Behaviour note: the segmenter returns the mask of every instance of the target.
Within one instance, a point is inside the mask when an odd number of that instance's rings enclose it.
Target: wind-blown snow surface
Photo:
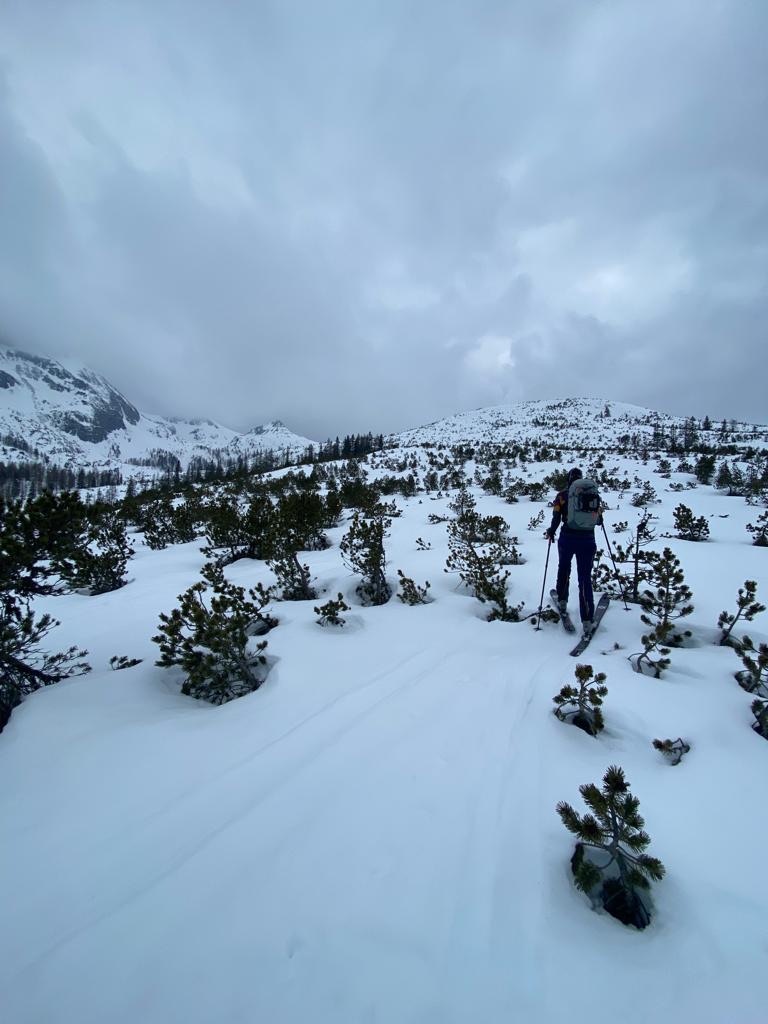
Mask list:
[[[4,882],[0,954],[0,987],[6,1024],[218,1024],[505,1023],[695,1021],[701,1024],[756,1024],[767,1020],[763,979],[768,956],[768,896],[765,877],[767,742],[751,730],[750,698],[732,678],[740,664],[732,651],[714,646],[716,618],[747,577],[768,591],[768,550],[752,547],[743,526],[756,515],[743,501],[700,488],[683,496],[697,514],[712,516],[710,543],[667,542],[681,558],[695,601],[692,647],[672,653],[673,667],[658,681],[633,673],[625,656],[639,649],[640,615],[613,604],[584,660],[607,673],[606,730],[597,740],[554,719],[551,697],[573,677],[572,640],[555,625],[487,623],[484,608],[444,573],[446,528],[427,524],[428,513],[445,511],[446,499],[401,501],[388,544],[391,570],[432,582],[433,604],[353,609],[343,630],[320,629],[309,602],[276,604],[280,625],[268,637],[273,667],[264,687],[219,709],[180,696],[176,674],[153,666],[157,617],[197,578],[202,559],[196,543],[155,552],[139,547],[126,588],[100,597],[66,596],[40,603],[62,620],[56,641],[87,645],[94,673],[35,694],[16,710],[0,742],[0,855]],[[655,920],[641,933],[593,910],[572,884],[569,862],[574,843],[554,811],[561,798],[582,809],[578,784],[599,780],[612,762],[624,767],[668,876],[654,888]],[[511,569],[510,594],[537,607],[547,544],[526,523],[542,505],[477,496],[481,512],[503,514],[521,540],[526,564]],[[305,556],[329,596],[341,589],[353,602],[355,582],[338,559],[343,525],[331,533],[335,547]],[[670,768],[651,747],[651,740],[681,735],[693,746],[681,765]],[[239,584],[272,579],[264,563],[241,561],[226,571]],[[141,666],[116,673],[105,667],[113,653],[143,657]],[[666,493],[656,510],[665,531],[680,495]],[[747,629],[756,641],[766,639],[766,622],[758,619]],[[625,500],[609,520],[638,515]],[[429,552],[415,549],[418,536],[432,543]]]

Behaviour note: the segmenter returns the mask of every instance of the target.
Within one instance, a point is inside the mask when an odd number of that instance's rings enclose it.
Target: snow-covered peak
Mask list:
[[[652,435],[655,428],[675,425],[682,429],[685,419],[627,403],[603,399],[581,397],[552,400],[532,400],[481,408],[456,414],[388,437],[387,442],[391,445],[409,446],[425,444],[492,443],[521,442],[532,440],[567,446],[580,445],[591,447],[598,443],[616,442],[622,435]]]
[[[186,419],[143,414],[103,377],[90,370],[6,347],[0,347],[0,460],[19,461],[29,458],[43,458],[53,463],[73,467],[119,468],[125,473],[161,453],[176,457],[184,468],[192,458],[250,456],[266,450],[301,452],[314,442],[291,432],[282,422],[275,420],[242,434],[208,419]]]

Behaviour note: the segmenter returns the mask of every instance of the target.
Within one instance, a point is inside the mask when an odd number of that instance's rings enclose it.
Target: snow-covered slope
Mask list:
[[[17,461],[41,457],[58,465],[74,467],[119,468],[130,475],[129,461],[141,462],[161,451],[179,459],[183,468],[194,457],[254,455],[265,450],[298,453],[314,442],[293,433],[277,420],[242,434],[209,420],[184,420],[144,415],[105,379],[87,368],[76,367],[0,346],[0,460]]]
[[[201,541],[152,551],[137,536],[126,587],[94,598],[78,593],[40,598],[35,608],[60,620],[48,641],[52,649],[86,646],[93,671],[29,695],[0,736],[0,874],[6,881],[0,915],[0,987],[3,1024],[391,1024],[635,1024],[671,1020],[701,1024],[764,1024],[763,972],[768,955],[765,785],[768,743],[750,728],[752,698],[733,678],[741,663],[733,650],[719,645],[718,615],[735,609],[737,588],[754,579],[763,602],[768,594],[768,548],[754,547],[745,528],[763,509],[699,483],[681,459],[665,468],[620,439],[684,422],[618,403],[577,399],[476,410],[391,438],[394,449],[364,459],[370,476],[411,472],[423,482],[435,455],[426,445],[526,440],[572,448],[582,466],[603,459],[618,486],[608,493],[607,533],[624,546],[642,513],[629,493],[648,481],[657,492],[654,548],[671,547],[693,592],[693,612],[681,622],[691,633],[659,680],[633,672],[628,656],[642,650],[640,607],[614,601],[581,661],[606,674],[605,730],[594,738],[554,718],[552,697],[574,677],[573,641],[557,623],[487,622],[488,610],[446,569],[450,486],[401,498],[386,541],[390,585],[397,588],[397,569],[430,588],[430,604],[362,607],[339,547],[350,517],[329,532],[330,548],[302,553],[320,592],[319,601],[274,602],[279,625],[268,634],[269,677],[258,691],[218,708],[182,696],[180,671],[156,666],[158,620],[201,575]],[[653,887],[653,923],[641,933],[594,909],[574,886],[569,863],[575,843],[554,810],[561,799],[584,811],[578,786],[599,781],[612,763],[623,767],[667,876]],[[545,500],[506,502],[471,482],[489,475],[477,457],[457,460],[482,513],[505,519],[525,561],[509,567],[508,598],[531,612],[556,568],[541,533],[548,513]],[[104,382],[94,382],[89,409],[123,422],[85,452],[132,434],[146,421]],[[682,500],[711,527],[710,541],[696,544],[674,537],[674,509]],[[531,447],[525,463],[501,457],[502,471],[537,481],[564,465]],[[223,427],[152,420],[188,451]],[[243,560],[225,568],[228,579],[245,587],[275,582],[266,562]],[[321,629],[312,608],[341,592],[351,608],[344,629]],[[67,381],[45,366],[34,396],[51,412]],[[680,736],[692,747],[680,766],[667,765],[651,741]],[[768,643],[768,612],[735,630]],[[110,671],[113,654],[143,659],[131,669]],[[744,428],[750,448],[761,431]]]
[[[269,636],[270,675],[261,690],[217,709],[181,696],[178,673],[155,667],[157,615],[174,607],[177,593],[197,580],[203,557],[196,542],[155,552],[139,545],[128,586],[109,595],[49,597],[39,605],[61,620],[56,643],[88,645],[93,673],[35,693],[16,710],[0,741],[0,872],[6,881],[0,923],[0,981],[4,1024],[363,1024],[644,1024],[655,1019],[708,1024],[758,1024],[766,1019],[763,974],[768,950],[764,796],[768,743],[750,729],[750,699],[732,678],[739,659],[716,643],[715,619],[747,577],[768,593],[768,550],[752,547],[743,526],[759,511],[701,486],[685,498],[713,527],[709,544],[664,539],[680,557],[694,595],[693,636],[660,681],[633,673],[627,659],[645,630],[638,611],[613,604],[584,660],[607,674],[606,729],[597,739],[554,719],[552,696],[573,677],[572,640],[555,624],[486,622],[487,610],[445,574],[446,531],[427,516],[447,513],[448,496],[401,499],[387,547],[391,568],[433,583],[431,605],[361,608],[337,547],[347,525],[331,531],[332,548],[302,555],[328,597],[342,591],[353,608],[342,631],[320,629],[309,601],[277,604],[280,625]],[[559,799],[584,809],[577,789],[616,763],[624,767],[667,877],[654,887],[655,921],[641,934],[595,911],[573,885],[569,865],[573,843],[554,810]],[[547,545],[525,525],[544,503],[508,504],[475,491],[481,513],[502,515],[520,538],[526,564],[511,567],[510,596],[537,607]],[[679,736],[692,745],[682,765],[670,768],[651,746],[652,739]],[[237,584],[273,581],[265,563],[241,561],[226,571]],[[665,490],[655,508],[660,532],[669,532],[679,495]],[[144,658],[139,666],[114,673],[106,665],[113,653]],[[755,642],[768,640],[766,615],[749,625]],[[609,524],[640,514],[623,498]]]
[[[487,443],[524,442],[531,439],[558,447],[575,448],[614,447],[625,436],[651,439],[655,430],[662,429],[668,433],[673,427],[681,433],[685,427],[686,419],[627,403],[590,398],[568,398],[557,400],[536,400],[482,408],[458,414],[390,436],[387,443],[405,446],[469,443]],[[752,425],[735,423],[736,431],[756,432]],[[714,423],[711,437],[716,436],[720,424]],[[758,433],[765,433],[765,427],[756,429]]]

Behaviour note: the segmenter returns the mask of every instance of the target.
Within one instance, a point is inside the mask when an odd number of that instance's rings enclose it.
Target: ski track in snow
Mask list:
[[[621,1020],[637,1024],[664,1013],[702,1024],[758,1024],[762,1004],[754,983],[768,954],[765,896],[760,885],[766,829],[755,804],[748,813],[743,779],[757,801],[765,771],[766,743],[749,730],[749,698],[733,683],[734,654],[712,645],[712,625],[746,576],[768,588],[765,555],[745,543],[743,524],[754,513],[732,500],[710,546],[665,540],[680,556],[695,597],[692,647],[672,653],[673,667],[661,682],[638,677],[625,662],[642,630],[637,614],[612,604],[585,658],[609,674],[605,733],[595,740],[553,718],[551,697],[573,675],[572,639],[556,625],[485,623],[483,609],[442,574],[446,528],[425,523],[431,503],[410,502],[392,528],[390,564],[433,582],[434,603],[422,608],[353,609],[346,633],[314,626],[310,602],[278,606],[281,623],[268,637],[274,668],[260,691],[216,710],[178,696],[171,676],[152,666],[148,632],[179,590],[193,581],[200,561],[195,545],[136,556],[134,584],[101,599],[53,598],[64,645],[91,629],[100,664],[117,649],[144,655],[145,664],[122,673],[99,672],[34,695],[17,711],[0,743],[0,811],[11,841],[0,846],[7,889],[0,940],[0,980],[9,1024],[198,1024],[412,1022],[416,1024],[614,1022],[613,999],[632,993]],[[657,912],[651,928],[640,934],[594,912],[572,885],[568,861],[573,845],[553,810],[558,798],[580,807],[578,784],[598,780],[609,763],[624,764],[668,877],[653,890]],[[512,568],[511,593],[537,607],[546,547],[524,529],[534,506],[480,497],[480,511],[502,513],[522,540],[528,564]],[[649,747],[653,735],[694,734],[691,754],[677,769],[664,766]],[[338,577],[338,549],[306,554],[329,593],[352,595],[354,580]],[[229,570],[239,583],[268,578],[263,563],[240,563]],[[709,491],[682,498],[713,516],[727,506]],[[740,836],[738,872],[724,874],[734,835]],[[432,552],[413,552],[417,534],[434,541]],[[590,989],[602,967],[603,996],[595,1003]],[[658,512],[667,530],[675,496]],[[766,635],[759,619],[748,631],[757,641]],[[706,820],[712,805],[721,829]]]

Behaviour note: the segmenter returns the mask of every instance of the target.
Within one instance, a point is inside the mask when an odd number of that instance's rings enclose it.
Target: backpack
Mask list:
[[[569,529],[579,531],[593,530],[598,523],[600,516],[601,502],[596,483],[591,478],[581,478],[572,482],[568,490],[568,511],[566,524]]]

